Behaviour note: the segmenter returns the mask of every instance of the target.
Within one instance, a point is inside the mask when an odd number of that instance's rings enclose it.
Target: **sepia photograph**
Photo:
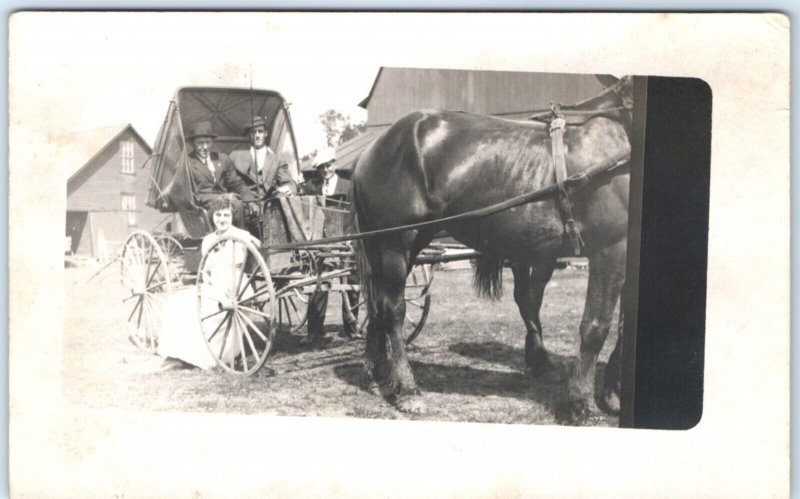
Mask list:
[[[563,464],[575,458],[597,462],[602,448],[615,445],[634,453],[655,438],[672,461],[681,459],[680,441],[700,446],[718,426],[719,353],[732,351],[718,342],[714,293],[720,293],[714,198],[716,160],[728,157],[713,141],[726,136],[733,111],[725,107],[744,85],[724,83],[709,54],[681,62],[677,46],[660,66],[631,44],[636,35],[659,25],[652,43],[678,33],[691,45],[696,22],[729,38],[737,26],[767,26],[764,40],[786,19],[778,15],[740,16],[728,24],[717,16],[676,16],[665,26],[655,14],[545,14],[206,12],[20,12],[9,23],[11,312],[10,351],[10,464],[12,495],[66,497],[310,497],[591,496],[591,481],[577,481],[561,492],[556,483],[541,484],[544,468],[522,480],[523,445],[543,445],[561,484],[571,479]],[[623,32],[630,55],[619,55],[607,26],[595,47],[576,43],[550,50],[523,43],[553,35],[554,26],[582,30],[601,19]],[[387,489],[388,468],[427,465],[420,482]],[[726,484],[670,481],[662,491],[719,495]],[[42,484],[24,441],[46,442],[42,460],[57,472]],[[784,455],[769,454],[780,466],[764,474],[764,490],[780,490]],[[649,484],[611,485],[604,494],[629,496],[647,492]],[[787,72],[777,74],[768,106],[787,97]],[[762,395],[780,407],[778,424],[789,424],[779,385]],[[448,24],[453,43],[425,51],[428,42]],[[23,249],[21,242],[39,226],[46,243]],[[484,460],[493,459],[486,474],[458,481]],[[788,353],[774,358],[774,376],[788,373]],[[775,147],[776,166],[789,157],[787,137]],[[253,485],[262,458],[269,481]],[[771,435],[780,448],[789,432]],[[776,337],[763,348],[783,348]]]

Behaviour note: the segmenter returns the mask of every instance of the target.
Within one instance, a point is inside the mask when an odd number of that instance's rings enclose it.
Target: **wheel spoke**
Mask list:
[[[245,256],[244,260],[242,264],[241,271],[238,271],[238,268],[234,266],[234,268],[237,268],[238,274],[236,281],[236,287],[231,290],[231,296],[237,296],[237,300],[240,299],[241,293],[243,293],[241,286],[242,278],[245,273],[247,266],[247,262],[249,258],[250,254],[245,246]],[[236,250],[235,245],[233,254],[235,259]],[[233,280],[231,280],[231,284],[233,284]],[[235,264],[235,260],[233,263]]]
[[[246,328],[239,319],[238,315],[234,311],[233,318],[235,333],[236,340],[238,344],[239,350],[239,356],[241,357],[243,366],[245,372],[249,371],[249,366],[247,361],[247,357],[244,346],[242,338],[244,331],[240,331],[240,327],[243,327],[246,331]]]
[[[153,272],[148,274],[145,283],[149,286],[152,281],[156,276],[158,273],[158,269],[162,267],[162,260],[159,258],[158,262],[153,269]],[[150,264],[148,261],[148,269]]]
[[[138,308],[142,305],[143,295],[131,295],[133,296],[137,296],[139,297],[139,301],[135,304],[129,316],[127,322],[131,322],[132,319]]]
[[[257,291],[251,296],[245,299],[240,300],[240,304],[245,304],[252,301],[257,298],[265,294],[271,293],[272,291],[271,286],[264,286]]]
[[[239,293],[237,297],[237,300],[241,300],[244,294],[247,289],[251,284],[257,273],[258,272],[254,271],[250,275],[244,287],[240,287],[239,289],[240,289]],[[244,274],[244,269],[243,272]]]
[[[223,321],[226,323],[226,327],[220,347],[219,354],[217,358],[221,362],[225,365],[227,365],[223,358],[223,354],[231,328],[232,320],[232,313],[229,313]],[[231,366],[233,368],[233,360]]]
[[[262,341],[267,342],[267,337],[265,337],[258,327],[253,323],[251,319],[244,314],[240,312],[240,317],[255,331],[262,340]]]
[[[288,304],[286,305],[287,307],[287,313],[289,312],[288,307],[289,303],[291,305],[294,311],[297,315],[300,315],[300,313],[298,310],[298,309],[294,303],[294,298],[290,296],[288,297],[287,298]]]
[[[221,327],[226,321],[228,317],[227,315],[226,317],[221,320],[217,325],[215,329],[207,339],[209,343],[213,338],[219,331]],[[221,310],[225,312],[227,312],[229,316],[230,315],[230,311]]]
[[[143,297],[141,304],[142,304],[139,308],[139,312],[137,316],[136,326],[137,330],[141,327],[141,320],[144,307],[144,294]]]
[[[140,294],[136,294],[132,293],[131,295],[123,299],[122,302],[124,303],[133,298],[143,296]],[[129,319],[127,320],[130,320],[130,316]]]
[[[149,285],[150,281],[153,277],[150,273],[150,271],[154,249],[154,245],[149,245],[149,251],[147,259],[147,265],[144,273],[145,277],[145,285]],[[155,273],[155,268],[153,272]],[[159,263],[160,265],[160,258]]]
[[[155,343],[158,325],[156,322],[157,320],[157,312],[156,308],[152,302],[146,298],[145,301],[150,311],[146,318],[145,330],[148,340],[148,346],[155,346]]]
[[[161,281],[158,281],[157,283],[150,286],[145,290],[148,292],[149,292],[154,289],[158,288],[158,287],[163,285],[167,283],[168,281],[169,280],[165,280]]]
[[[240,304],[238,308],[245,311],[261,316],[265,318],[269,321],[271,322],[272,318],[271,316],[263,312],[247,307],[243,306]]]
[[[424,309],[424,305],[414,300],[409,299],[405,299],[406,303],[409,304],[409,303],[417,307],[417,308]]]
[[[293,321],[291,312],[289,309],[289,305],[288,301],[291,298],[289,297],[279,301],[279,317],[278,322],[281,323],[282,321],[282,313],[285,308],[286,314],[286,319],[288,323],[290,331],[292,328]]]
[[[246,316],[240,315],[239,319],[244,326],[244,330],[245,336],[250,347],[252,351],[256,361],[256,365],[260,364],[261,359],[256,348],[251,336],[248,331],[248,327],[245,323]]]
[[[305,304],[307,303],[307,301],[304,294],[300,292],[298,288],[293,288],[292,291],[299,300]]]
[[[227,311],[224,309],[220,309],[216,311],[211,313],[211,314],[205,316],[200,319],[201,322],[206,320],[210,318],[220,314]]]

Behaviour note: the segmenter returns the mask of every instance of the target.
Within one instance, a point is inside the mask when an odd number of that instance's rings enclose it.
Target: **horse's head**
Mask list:
[[[596,96],[571,106],[561,106],[561,110],[590,113],[612,119],[622,124],[630,136],[632,121],[632,112],[634,104],[633,97],[633,77],[629,75],[619,78],[609,75],[597,75],[598,80],[607,87],[603,92]]]

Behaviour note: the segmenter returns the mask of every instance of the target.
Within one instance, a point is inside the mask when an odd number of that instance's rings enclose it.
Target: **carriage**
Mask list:
[[[179,213],[188,234],[181,240],[136,232],[126,241],[122,256],[122,280],[133,308],[128,316],[133,341],[149,351],[157,348],[161,298],[177,286],[191,283],[196,288],[198,320],[205,345],[220,368],[250,376],[264,365],[277,330],[296,332],[306,319],[304,304],[315,291],[339,292],[346,301],[346,291],[362,290],[364,304],[345,302],[344,313],[354,320],[358,307],[366,306],[360,320],[372,322],[366,332],[366,369],[385,397],[403,411],[420,411],[419,392],[404,348],[422,329],[430,307],[431,267],[425,265],[447,260],[435,238],[444,231],[473,250],[453,259],[476,259],[475,281],[483,294],[498,296],[503,267],[510,260],[514,277],[514,297],[526,327],[525,362],[536,377],[554,369],[544,345],[539,314],[544,290],[560,257],[584,253],[590,264],[578,360],[568,383],[567,419],[581,419],[595,393],[595,367],[625,280],[633,102],[633,78],[628,76],[616,80],[595,98],[530,116],[536,123],[439,110],[416,111],[396,121],[366,149],[353,173],[352,207],[321,197],[280,198],[257,205],[259,244],[226,234],[200,253],[198,242],[211,231],[207,215],[195,202],[182,124],[210,120],[222,153],[248,145],[238,126],[256,114],[269,116],[270,147],[284,155],[296,172],[297,156],[286,102],[275,92],[240,89],[182,88],[172,101],[156,143],[149,204],[164,212]],[[597,399],[608,412],[619,412],[621,329]],[[216,270],[217,253],[231,255],[222,274]],[[220,275],[228,275],[225,292],[218,295]],[[345,231],[351,213],[352,232]],[[487,190],[486,178],[497,179]]]
[[[341,296],[347,318],[365,332],[368,319],[363,298],[351,303],[347,292],[360,291],[352,245],[348,240],[317,245],[316,241],[345,235],[350,214],[347,201],[320,196],[293,196],[261,201],[254,206],[259,245],[234,236],[225,236],[201,253],[201,240],[213,230],[208,215],[196,201],[194,183],[188,168],[188,154],[185,127],[197,121],[209,121],[217,137],[213,149],[225,153],[250,147],[242,126],[254,116],[268,117],[269,147],[283,157],[296,178],[299,162],[288,105],[277,91],[237,88],[185,87],[178,89],[170,103],[148,163],[152,176],[147,205],[166,213],[178,214],[184,231],[154,234],[139,230],[129,234],[121,254],[121,279],[126,292],[124,300],[130,340],[145,350],[154,353],[158,346],[164,300],[174,291],[190,286],[196,287],[198,320],[206,345],[219,366],[227,371],[252,376],[264,365],[276,334],[296,334],[306,322],[308,302],[314,292],[326,291]],[[424,259],[443,253],[444,247],[428,248],[408,278],[406,342],[412,342],[422,330],[430,308],[433,266]],[[227,264],[229,291],[221,294],[212,285],[219,287],[219,259],[213,255],[227,253],[232,260]]]

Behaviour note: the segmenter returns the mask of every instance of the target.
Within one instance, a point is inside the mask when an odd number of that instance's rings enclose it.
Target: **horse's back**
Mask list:
[[[362,205],[367,213],[368,228],[384,228],[450,216],[481,208],[549,186],[555,182],[550,135],[547,128],[540,124],[472,114],[439,110],[421,110],[404,116],[384,132],[363,154],[354,175]],[[479,250],[516,259],[535,258],[560,252],[564,241],[563,221],[554,197],[474,220],[448,224],[445,228],[460,241]],[[623,130],[611,121],[604,119],[579,129],[570,129],[566,135],[568,174],[577,173],[627,145]],[[599,193],[602,203],[587,197],[592,205],[615,206],[615,202],[604,199],[614,191]],[[591,222],[586,218],[578,224]]]

